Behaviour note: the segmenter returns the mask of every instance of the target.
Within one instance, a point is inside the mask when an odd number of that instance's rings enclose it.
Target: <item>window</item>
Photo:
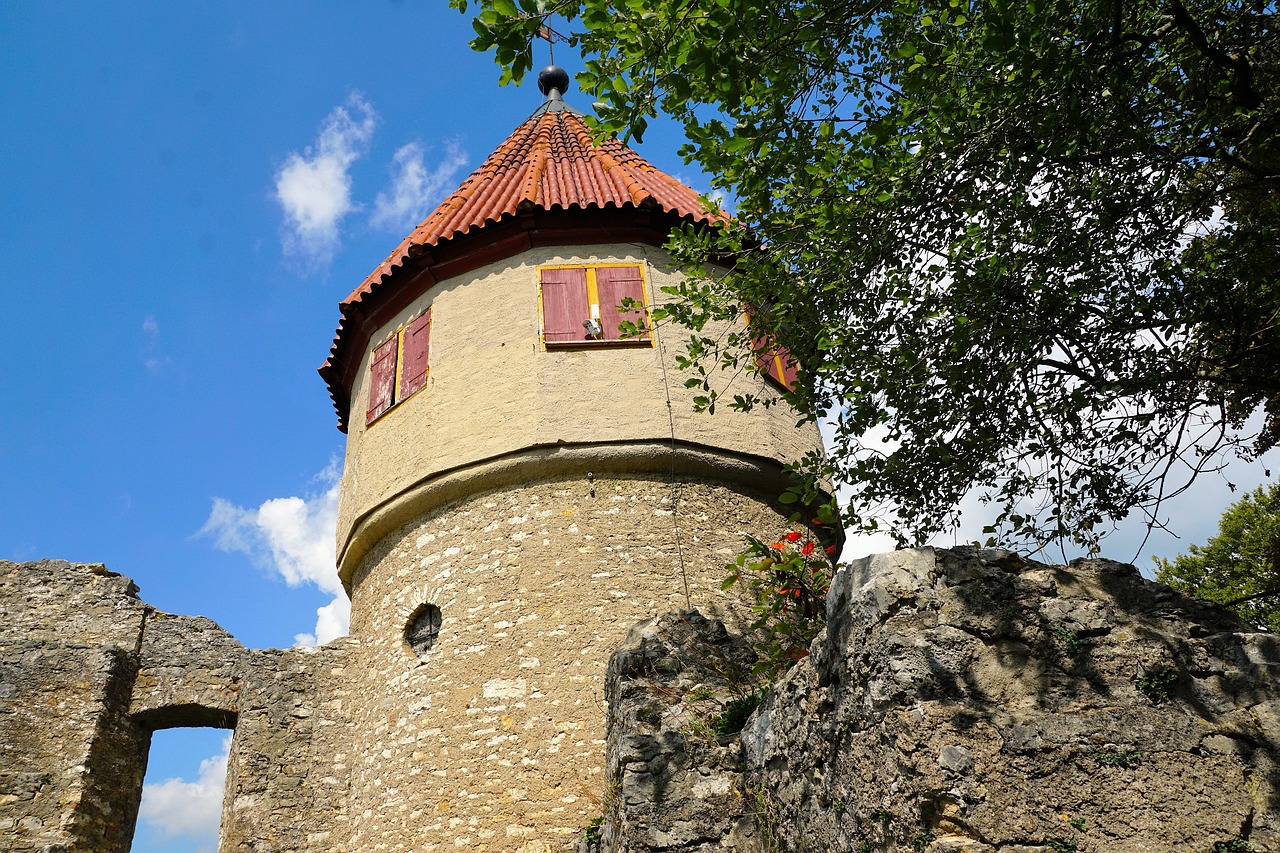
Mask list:
[[[798,373],[797,362],[786,347],[776,342],[771,335],[752,329],[752,340],[753,352],[757,366],[761,373],[788,390],[794,389]],[[748,312],[748,323],[750,323],[750,312]]]
[[[599,266],[556,266],[539,268],[543,343],[548,347],[634,344],[652,346],[645,310],[645,290],[641,267],[634,265],[603,265]],[[635,324],[644,331],[637,335],[624,336],[621,327],[623,321]],[[632,300],[637,306],[620,310],[623,300]]]
[[[442,615],[439,607],[431,603],[427,603],[420,606],[414,613],[405,629],[405,641],[419,658],[427,659],[427,653],[434,645],[439,635],[442,622]]]
[[[374,349],[371,361],[370,393],[366,424],[371,423],[398,403],[406,399],[425,386],[429,372],[429,346],[431,314],[429,310],[397,330],[393,336]]]

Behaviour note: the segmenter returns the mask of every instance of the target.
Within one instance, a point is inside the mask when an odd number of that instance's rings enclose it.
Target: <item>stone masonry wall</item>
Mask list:
[[[130,580],[98,566],[48,561],[31,564],[0,563],[0,849],[31,851],[126,851],[131,841],[150,735],[129,717],[129,703],[139,668],[138,652],[146,610]]]
[[[229,757],[219,850],[225,853],[288,851],[295,853],[337,853],[359,849],[350,845],[349,778],[353,763],[350,723],[347,718],[352,692],[363,690],[359,671],[351,665],[354,641],[345,637],[321,648],[255,651],[246,675],[236,731]]]
[[[400,851],[545,851],[574,847],[588,820],[601,814],[604,795],[604,670],[609,654],[636,621],[686,604],[680,559],[682,551],[693,604],[733,622],[732,598],[720,590],[725,563],[742,548],[743,534],[776,535],[786,522],[765,500],[715,485],[680,483],[680,515],[673,516],[672,485],[659,479],[598,478],[535,484],[476,497],[401,529],[368,555],[354,577],[351,634],[358,642],[351,655],[364,685],[352,709],[353,739],[362,749],[352,754],[352,849]],[[405,627],[417,609],[428,602],[441,608],[439,640],[420,660],[405,642]]]
[[[165,615],[141,601],[131,580],[100,565],[44,561],[24,564],[0,562],[0,849],[17,851],[123,853],[131,844],[152,730],[181,725],[235,726],[248,652],[209,619]]]

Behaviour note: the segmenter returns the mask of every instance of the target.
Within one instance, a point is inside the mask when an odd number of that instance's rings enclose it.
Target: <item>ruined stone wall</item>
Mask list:
[[[47,561],[30,564],[0,563],[0,849],[43,851],[126,851],[131,841],[150,735],[129,717],[129,706],[139,667],[138,655],[146,612],[132,582],[99,566]]]
[[[574,843],[589,819],[600,814],[604,795],[604,668],[610,653],[636,621],[686,604],[681,553],[694,605],[732,619],[731,598],[720,590],[725,563],[741,549],[744,534],[775,535],[785,527],[785,519],[762,499],[718,485],[679,483],[680,513],[673,516],[673,486],[657,478],[596,478],[533,484],[473,498],[401,529],[365,559],[354,580],[351,634],[360,644],[351,651],[363,688],[352,711],[353,741],[361,745],[352,766],[352,849],[403,851],[476,850],[523,851],[559,850]],[[422,604],[437,605],[442,615],[437,643],[420,658],[405,644],[405,628]]]
[[[350,774],[355,761],[348,717],[352,693],[366,689],[361,672],[352,666],[354,640],[343,638],[323,647],[254,651],[246,675],[236,730],[229,759],[219,849],[225,853],[285,851],[296,853],[340,853],[357,849],[350,842],[352,816],[348,808]]]
[[[716,838],[746,845],[742,815],[752,816],[760,851],[1000,853],[1231,853],[1280,851],[1280,643],[1273,634],[1256,632],[1226,612],[1141,578],[1132,566],[1101,560],[1078,560],[1068,567],[1031,563],[1008,552],[921,549],[859,560],[837,576],[828,599],[829,626],[807,657],[770,691],[736,743],[721,740],[698,751],[688,718],[702,675],[662,661],[684,661],[707,643],[669,616],[638,629],[610,663],[609,778],[618,791],[593,851],[710,851]],[[737,748],[742,760],[737,777],[723,758]],[[711,789],[730,791],[716,814]]]

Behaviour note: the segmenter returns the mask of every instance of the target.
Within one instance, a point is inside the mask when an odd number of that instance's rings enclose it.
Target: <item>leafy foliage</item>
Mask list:
[[[1102,766],[1114,766],[1128,769],[1140,765],[1142,761],[1142,755],[1140,751],[1099,751],[1094,754],[1095,762]]]
[[[1171,699],[1173,689],[1181,679],[1177,670],[1167,666],[1157,666],[1146,670],[1135,681],[1137,689],[1142,693],[1155,705],[1159,705]]]
[[[740,732],[753,712],[757,709],[765,697],[765,691],[761,689],[732,699],[726,702],[722,710],[713,720],[711,726],[714,733],[718,736],[730,735]]]
[[[1206,600],[1229,605],[1242,618],[1255,625],[1280,632],[1280,483],[1266,487],[1259,487],[1228,508],[1220,520],[1218,533],[1203,546],[1191,545],[1187,553],[1170,560],[1158,560],[1157,580],[1188,592]]]
[[[776,542],[768,544],[749,536],[747,547],[729,567],[730,573],[722,586],[726,589],[742,581],[752,593],[755,619],[750,627],[757,633],[756,651],[760,657],[755,667],[756,673],[772,681],[808,654],[809,646],[825,624],[825,599],[831,578],[831,565],[825,549],[800,532],[791,531]]]
[[[1233,451],[1248,456],[1280,441],[1280,71],[1274,2],[1231,0],[725,0],[479,0],[473,47],[494,50],[507,82],[532,68],[531,42],[542,26],[561,27],[588,59],[578,84],[595,99],[599,131],[640,137],[659,110],[681,121],[691,142],[683,151],[737,199],[737,226],[682,235],[673,248],[688,270],[699,274],[710,259],[730,268],[725,277],[694,276],[664,315],[692,329],[687,357],[708,410],[717,403],[716,367],[740,368],[744,336],[726,342],[701,333],[710,319],[736,317],[744,303],[758,309],[753,321],[797,356],[809,379],[792,402],[837,424],[831,473],[853,489],[848,522],[918,541],[955,525],[960,501],[973,491],[996,507],[996,530],[1035,539],[1073,539],[1091,547],[1110,521],[1139,510],[1155,525],[1159,503]],[[1260,435],[1250,435],[1245,419],[1261,408],[1271,417]],[[742,394],[732,404],[745,409],[761,401]]]
[[[1213,847],[1213,853],[1252,853],[1253,847],[1247,840],[1238,838],[1225,841],[1215,841]]]

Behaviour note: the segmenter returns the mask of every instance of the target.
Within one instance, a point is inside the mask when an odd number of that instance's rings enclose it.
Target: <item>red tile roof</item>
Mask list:
[[[708,214],[695,191],[658,170],[614,137],[596,145],[580,113],[564,103],[555,87],[546,101],[444,201],[338,306],[342,314],[328,359],[319,368],[338,414],[338,428],[346,432],[354,376],[374,331],[430,284],[537,245],[588,245],[593,242],[644,241],[660,244],[678,223],[728,223],[724,213]]]
[[[565,234],[578,234],[582,243],[601,242],[587,237],[593,226],[583,213],[661,213],[648,227],[665,231],[681,220],[711,224],[728,220],[727,215],[706,213],[698,193],[653,166],[614,137],[596,145],[580,113],[567,106],[553,89],[548,100],[519,127],[377,267],[340,305],[342,316],[327,362],[320,368],[338,412],[340,426],[345,432],[353,370],[359,361],[375,320],[398,289],[385,287],[392,280],[407,280],[399,271],[437,264],[446,256],[463,254],[489,262],[527,247],[510,238],[508,225],[522,217],[546,212],[567,215]],[[498,246],[472,250],[471,239],[487,229],[494,231],[493,240],[516,247],[507,252]],[[458,270],[475,266],[479,263],[455,261]]]
[[[426,218],[368,278],[345,299],[343,304],[359,301],[382,277],[404,263],[419,247],[436,245],[535,207],[546,209],[603,208],[607,206],[653,208],[710,223],[713,219],[704,210],[698,193],[659,170],[614,137],[596,145],[581,115],[554,95],[507,138],[467,179]]]

